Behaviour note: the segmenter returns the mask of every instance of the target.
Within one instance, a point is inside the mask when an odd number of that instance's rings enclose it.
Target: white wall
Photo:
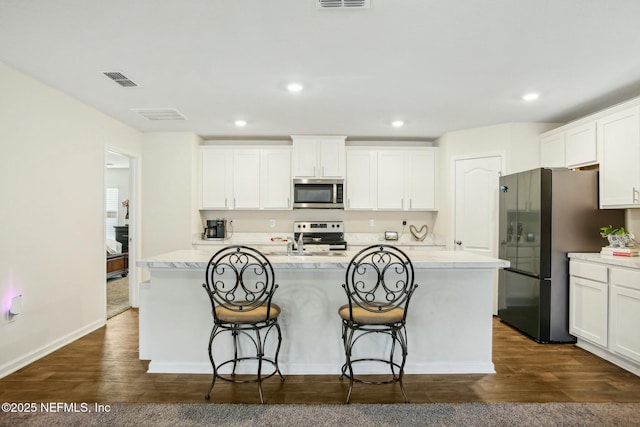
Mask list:
[[[142,134],[62,93],[34,80],[8,66],[0,64],[0,198],[2,205],[0,212],[0,353],[0,378],[104,324],[106,316],[105,287],[104,203],[105,145],[118,146],[129,152],[140,153]],[[17,294],[23,294],[23,311],[9,323],[6,314],[10,298]]]
[[[142,170],[142,187],[144,191],[141,204],[142,228],[142,258],[148,257],[180,249],[191,249],[191,234],[201,228],[194,186],[196,182],[193,175],[197,168],[196,155],[201,139],[197,135],[187,132],[153,132],[144,134]]]
[[[439,151],[440,189],[440,207],[434,230],[438,235],[443,235],[449,249],[452,245],[450,233],[452,209],[452,204],[453,184],[452,170],[454,159],[462,157],[479,157],[483,155],[498,155],[503,154],[505,158],[505,169],[502,174],[509,174],[540,167],[539,134],[558,126],[558,124],[540,123],[510,123],[445,133],[438,141]]]

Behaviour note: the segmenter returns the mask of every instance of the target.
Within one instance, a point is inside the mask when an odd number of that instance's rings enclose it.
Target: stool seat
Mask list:
[[[384,306],[378,307],[379,306],[368,305],[372,311],[363,307],[355,305],[352,308],[350,314],[349,304],[345,304],[339,308],[338,312],[341,318],[347,321],[351,320],[356,323],[363,324],[380,325],[391,324],[401,322],[404,318],[405,309],[401,307]]]
[[[234,323],[243,323],[252,324],[262,322],[267,319],[267,313],[268,305],[265,303],[254,309],[244,311],[235,309],[233,310],[222,306],[218,306],[215,308],[216,316],[221,322]],[[272,320],[277,319],[282,309],[276,303],[271,303],[269,313],[268,320]]]

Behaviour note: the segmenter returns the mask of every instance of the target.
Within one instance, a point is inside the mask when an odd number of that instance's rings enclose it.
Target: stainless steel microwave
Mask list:
[[[293,209],[344,209],[343,197],[344,193],[343,179],[294,179],[293,183],[294,187],[294,198]]]

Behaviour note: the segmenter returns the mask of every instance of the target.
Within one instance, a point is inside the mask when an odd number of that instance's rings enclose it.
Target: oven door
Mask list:
[[[341,200],[338,197],[338,183],[328,182],[310,182],[306,179],[302,182],[294,182],[294,201],[293,208],[301,209],[302,208],[341,209],[344,207]]]

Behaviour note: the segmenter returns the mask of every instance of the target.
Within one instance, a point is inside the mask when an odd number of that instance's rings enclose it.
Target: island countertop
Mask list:
[[[509,261],[478,255],[463,251],[412,251],[408,253],[415,269],[492,269],[509,267]],[[345,269],[350,259],[359,251],[351,250],[333,254],[311,255],[300,256],[296,254],[286,255],[282,250],[272,253],[268,251],[264,252],[275,269],[299,269],[303,268],[326,269]],[[215,250],[193,250],[179,250],[144,259],[137,262],[138,266],[153,269],[192,269],[201,270],[205,269]]]

